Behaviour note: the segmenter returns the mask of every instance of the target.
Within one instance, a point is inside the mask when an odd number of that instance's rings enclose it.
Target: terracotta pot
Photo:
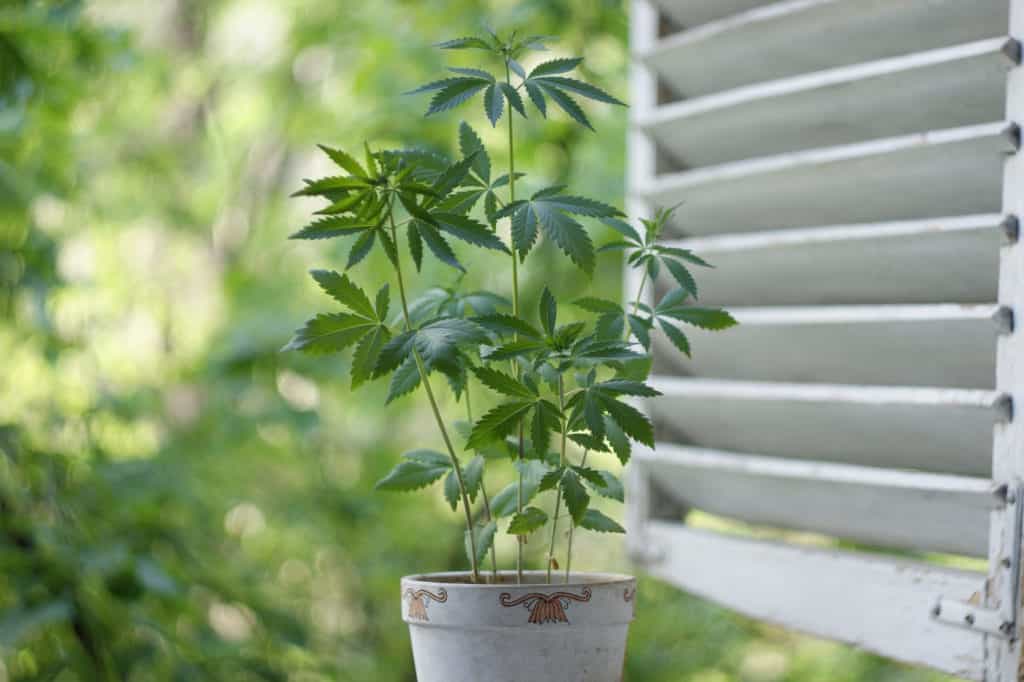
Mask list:
[[[470,584],[466,573],[442,573],[407,576],[401,582],[403,620],[409,625],[418,682],[620,682],[622,674],[628,628],[635,615],[636,578],[624,575],[595,573],[573,574],[569,582],[564,582],[564,574],[553,576],[553,584],[547,585],[545,572],[525,572],[523,585],[515,584],[515,572],[500,572],[497,584]]]

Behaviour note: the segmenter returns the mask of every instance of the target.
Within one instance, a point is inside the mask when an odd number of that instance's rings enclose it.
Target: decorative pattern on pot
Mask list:
[[[557,592],[547,595],[540,593],[530,593],[513,600],[511,593],[501,593],[500,602],[503,607],[513,607],[521,604],[531,612],[527,622],[540,625],[551,622],[560,622],[570,624],[565,612],[571,601],[582,602],[589,602],[592,595],[590,587],[584,587],[581,595],[565,592]]]
[[[427,614],[427,606],[430,601],[434,601],[439,603],[443,603],[447,601],[448,597],[447,591],[443,588],[439,590],[439,594],[435,594],[425,589],[414,590],[407,588],[403,594],[403,598],[409,598],[408,618],[428,622],[429,618]]]

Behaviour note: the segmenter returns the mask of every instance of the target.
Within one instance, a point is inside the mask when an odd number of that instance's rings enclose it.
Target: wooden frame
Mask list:
[[[1018,216],[1024,215],[1024,159],[1017,155],[1024,102],[1019,40],[1024,36],[1024,0],[909,0],[892,3],[821,0],[632,0],[628,211],[635,216],[686,199],[675,242],[721,265],[706,278],[704,302],[734,308],[743,326],[729,339],[694,333],[695,361],[682,364],[660,361],[656,345],[654,385],[667,395],[645,405],[658,427],[659,448],[637,452],[628,470],[627,542],[631,557],[654,576],[757,618],[969,679],[1005,682],[1023,679],[1020,549],[1024,515],[1024,423],[1012,406],[1024,404],[1024,337],[1013,321],[1024,315],[1024,247],[1018,241]],[[761,526],[832,535],[880,547],[987,557],[988,571],[955,571],[935,562],[724,535],[683,523],[690,507]],[[819,116],[838,125],[800,134]],[[627,275],[624,296],[633,299],[640,281]],[[906,268],[912,259],[925,259],[936,268]],[[784,277],[796,270],[804,276],[799,286]],[[955,354],[946,368],[928,362]]]

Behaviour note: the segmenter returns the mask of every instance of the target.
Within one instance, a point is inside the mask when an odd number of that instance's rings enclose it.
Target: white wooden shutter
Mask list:
[[[1019,39],[1024,33],[1024,0],[634,0],[632,18],[632,114],[630,138],[630,211],[638,215],[685,200],[670,239],[715,263],[717,270],[701,272],[702,302],[730,308],[742,325],[721,334],[692,332],[694,360],[685,360],[656,340],[654,383],[665,395],[648,403],[660,447],[638,452],[630,468],[630,555],[653,575],[756,617],[975,680],[1017,681],[1020,667],[1020,561],[1024,468],[1024,418],[1014,419],[1013,400],[1024,388],[1024,337],[1013,327],[1024,303],[1024,248],[1017,243],[1018,217],[1024,209],[1024,164],[1017,154],[1024,101]],[[687,524],[693,509],[764,528],[811,532],[876,548],[870,551],[823,548],[787,539],[770,541]],[[953,570],[936,552],[988,559],[988,570]],[[640,282],[629,275],[625,293],[631,300]]]

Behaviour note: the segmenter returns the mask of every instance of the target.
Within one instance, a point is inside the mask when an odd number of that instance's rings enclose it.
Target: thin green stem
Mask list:
[[[565,582],[567,585],[570,581],[574,533],[575,524],[571,524],[568,532],[566,566],[565,573]],[[590,450],[585,450],[581,459],[580,467],[584,467]]]
[[[568,420],[564,415],[565,403],[564,381],[562,375],[559,373],[558,382],[559,406],[560,412],[563,412],[561,424],[560,465],[563,469],[567,466],[566,446],[567,442]],[[559,486],[556,496],[547,564],[547,583],[552,584],[552,564],[554,560],[557,535],[557,528],[562,496],[561,486]]]
[[[483,478],[481,476],[480,488],[482,500],[488,523],[495,521],[491,510],[490,501]],[[468,422],[472,425],[474,421],[471,400],[471,382],[467,379],[465,390],[466,405]],[[498,573],[497,572],[496,550],[493,540],[490,549],[491,558],[492,576],[493,582],[497,582]]]
[[[645,286],[647,283],[649,274],[646,266],[637,293],[637,294],[632,306],[632,313],[634,316],[637,314],[644,290]],[[625,325],[624,337],[624,341],[628,341],[630,336],[630,327],[627,320]]]
[[[509,113],[507,117],[508,137],[509,171],[509,204],[515,201],[515,158],[513,113],[510,106]],[[522,469],[522,463],[524,459],[524,444],[525,440],[523,424],[520,422],[518,429],[518,458],[517,513],[522,513],[524,500],[524,479]],[[513,316],[520,317],[518,261],[514,242],[512,248],[512,286]],[[523,584],[523,546],[525,539],[523,535],[517,535],[517,551],[516,558],[517,584]],[[506,81],[511,87],[511,73],[508,59],[506,59]],[[513,372],[517,371],[513,360]],[[519,338],[517,333],[514,338]]]
[[[429,376],[418,350],[413,345],[412,352],[423,385],[436,421],[449,455],[456,477],[462,501],[469,540],[471,566],[473,582],[480,583],[480,578],[476,553],[476,544],[470,507],[460,462],[453,446],[429,381]],[[406,330],[411,330],[412,326],[410,317],[402,272],[399,259],[397,255],[394,264]],[[388,212],[393,242],[398,244],[397,230],[393,216],[392,208],[389,204]]]

